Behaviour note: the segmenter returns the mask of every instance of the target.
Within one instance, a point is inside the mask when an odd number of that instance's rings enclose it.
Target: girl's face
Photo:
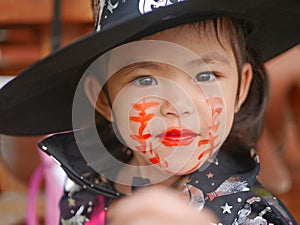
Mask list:
[[[246,98],[252,75],[250,64],[243,65],[239,96],[237,96],[238,82],[238,70],[233,52],[230,46],[225,40],[222,47],[215,37],[201,37],[195,28],[191,26],[182,26],[178,28],[172,28],[148,37],[144,39],[170,42],[179,45],[192,52],[200,60],[179,60],[183,65],[177,67],[173,64],[154,60],[134,63],[119,70],[107,81],[106,86],[112,106],[102,107],[98,110],[109,120],[114,121],[120,134],[128,147],[133,150],[135,158],[141,166],[154,165],[166,173],[179,175],[188,174],[198,169],[216,153],[228,135],[232,126],[234,115]],[[159,55],[164,53],[158,47],[154,52]],[[182,57],[170,54],[170,57]],[[105,98],[104,94],[100,94],[100,98]],[[187,73],[183,68],[189,68]]]

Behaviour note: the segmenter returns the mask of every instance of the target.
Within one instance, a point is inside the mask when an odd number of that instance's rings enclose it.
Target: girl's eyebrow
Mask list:
[[[122,69],[118,71],[121,72],[123,76],[125,76],[129,74],[133,71],[137,69],[153,69],[158,70],[162,68],[162,67],[161,63],[149,61],[144,61],[146,62],[142,62],[134,63],[122,68]]]
[[[191,64],[203,65],[212,64],[230,64],[229,60],[223,55],[216,51],[212,51],[214,52],[211,52],[202,56],[198,59],[193,60],[192,59]]]

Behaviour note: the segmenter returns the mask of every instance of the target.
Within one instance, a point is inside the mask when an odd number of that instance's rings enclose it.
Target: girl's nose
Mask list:
[[[160,80],[163,87],[159,90],[159,94],[163,100],[161,104],[161,115],[168,117],[178,117],[187,116],[194,113],[195,109],[194,100],[192,96],[195,94],[193,90],[191,90],[190,81],[189,77],[184,76],[180,72],[180,76],[175,76],[179,71],[173,71],[172,79],[162,79]]]
[[[177,102],[164,101],[161,105],[161,112],[163,116],[171,118],[172,117],[180,117],[187,116],[191,115],[194,111],[194,107],[190,99],[189,102],[177,100]]]

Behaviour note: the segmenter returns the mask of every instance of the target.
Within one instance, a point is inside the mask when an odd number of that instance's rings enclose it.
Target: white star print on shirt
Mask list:
[[[231,213],[231,208],[234,208],[232,206],[228,205],[227,201],[226,204],[224,206],[220,206],[223,210],[223,214],[226,213],[232,214]]]

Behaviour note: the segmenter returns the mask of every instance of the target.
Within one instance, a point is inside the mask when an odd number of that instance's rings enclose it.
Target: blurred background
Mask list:
[[[6,82],[31,64],[58,48],[91,31],[93,26],[93,18],[90,0],[9,0],[0,0],[0,87]],[[270,74],[271,86],[271,100],[267,114],[266,123],[261,142],[258,146],[258,153],[261,157],[262,169],[259,180],[283,201],[299,222],[300,220],[300,134],[299,129],[300,117],[300,46],[296,47],[266,64],[268,70]],[[41,137],[15,137],[0,135],[0,224],[9,225],[20,225],[25,224],[26,210],[28,206],[28,188],[33,175],[37,172],[43,162],[43,157],[36,148],[36,144]],[[45,195],[45,181],[42,181],[35,190],[37,199],[33,205],[36,210],[36,217],[41,224],[45,224],[45,214],[47,202]],[[282,77],[283,73],[291,73],[291,81],[286,85],[281,81],[289,79]],[[279,69],[287,67],[283,72]],[[279,95],[281,99],[272,93]]]
[[[93,18],[90,0],[63,0],[59,1],[55,0],[12,0],[8,1],[4,0],[0,0],[0,87],[7,81],[12,78],[31,64],[45,56],[55,49],[63,46],[77,38],[91,31],[93,26]],[[29,181],[33,173],[37,171],[42,162],[42,158],[36,147],[36,143],[41,137],[13,137],[0,135],[0,225],[18,225],[25,224],[26,211],[27,207]],[[41,224],[44,224],[45,203],[45,176],[39,189],[35,189],[31,184],[31,189],[37,192],[36,211],[36,216]]]

